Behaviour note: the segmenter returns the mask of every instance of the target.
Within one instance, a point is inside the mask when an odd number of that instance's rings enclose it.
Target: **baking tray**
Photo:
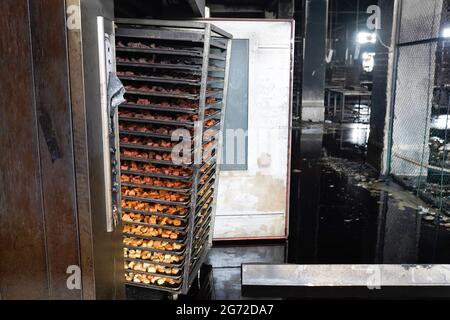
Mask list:
[[[186,237],[179,239],[174,240],[160,237],[154,237],[142,235],[135,235],[123,232],[122,233],[123,237],[136,238],[148,240],[159,241],[172,243],[181,244],[185,245],[186,239],[187,241]],[[179,251],[184,251],[183,249]]]
[[[193,73],[195,74],[199,74],[202,70],[202,66],[200,65],[175,64],[150,63],[145,63],[123,62],[117,62],[116,64],[117,66],[143,68],[148,68],[155,69],[153,68],[163,69],[184,70],[193,71],[198,73]],[[208,71],[214,72],[217,70],[210,70]]]
[[[217,155],[215,154],[213,155],[212,156],[212,157],[203,162],[201,170],[202,173],[204,167],[208,165],[212,165],[216,163]]]
[[[219,97],[223,96],[223,90],[219,90],[215,91],[207,92],[206,95],[207,98],[215,97]]]
[[[196,238],[194,239],[193,237],[193,244],[192,246],[193,254],[191,254],[191,257],[198,255],[199,252],[204,244],[205,244],[210,232],[210,226],[207,226],[207,227],[200,231]]]
[[[214,184],[211,182],[213,181],[217,178],[216,177],[215,175],[211,175],[206,182],[202,184],[197,186],[198,193],[199,195],[202,194],[202,196],[207,193],[208,190],[212,188],[213,188]]]
[[[207,116],[205,114],[204,121],[209,121],[207,120],[213,119],[217,116],[221,114],[221,110],[217,110],[217,111]]]
[[[120,147],[122,148],[129,149],[135,149],[151,151],[162,152],[168,153],[172,153],[174,147],[169,148],[163,147],[157,147],[139,144],[132,144],[120,143]],[[193,156],[193,150],[191,153],[191,159]]]
[[[121,121],[141,123],[148,124],[156,124],[161,125],[180,126],[190,128],[194,127],[194,121],[182,121],[184,122],[173,120],[163,120],[151,119],[137,118],[120,116],[119,119]],[[214,128],[220,128],[220,123],[219,119],[214,118],[221,114],[220,110],[210,115],[204,117],[204,122],[212,119],[219,120],[216,124],[211,127],[208,127],[207,130]],[[171,138],[171,135],[163,135],[155,133],[147,136],[151,137],[154,136],[158,137]],[[133,132],[135,131],[130,131]]]
[[[139,29],[144,28],[144,30],[158,28],[158,30],[167,30],[164,28],[171,28],[168,30],[173,30],[171,39],[173,40],[182,41],[182,35],[194,33],[197,35],[204,35],[206,26],[204,22],[187,21],[177,20],[168,21],[164,20],[142,19],[136,19],[118,18],[115,23],[121,26],[121,28],[128,29],[132,26]],[[232,35],[219,28],[214,25],[210,25],[211,27],[211,38],[218,39],[231,39]]]
[[[203,219],[204,220],[200,223],[198,223],[200,218],[200,216],[196,216],[194,223],[194,238],[196,238],[199,234],[199,232],[204,232],[202,231],[198,231],[206,227],[207,226],[209,227],[210,226],[209,223],[211,222],[211,218],[212,208],[210,207],[205,213]]]
[[[191,64],[193,65],[187,64],[182,64],[154,63],[150,63],[128,62],[121,62],[117,61],[116,65],[122,67],[146,68],[155,69],[167,69],[176,70],[191,71],[192,73],[197,75],[201,73],[203,69],[201,65]],[[213,66],[208,67],[208,72],[225,72],[225,69],[220,67]]]
[[[195,231],[197,237],[202,231],[198,231],[201,230],[202,230],[206,228],[210,228],[211,226],[212,219],[212,215],[210,211],[207,216],[196,226]]]
[[[151,173],[143,171],[123,170],[121,170],[121,173],[129,175],[136,175],[152,177],[157,178],[167,179],[183,181],[190,182],[192,181],[192,175],[186,176],[178,176],[159,174],[155,173]]]
[[[185,122],[181,122],[172,120],[161,120],[151,119],[137,118],[129,117],[119,116],[119,121],[123,121],[140,123],[149,124],[155,124],[166,125],[175,126],[192,127],[194,126],[194,122],[190,121]],[[159,136],[170,137],[171,139],[171,135],[161,135]]]
[[[124,267],[125,272],[130,272],[147,274],[152,276],[163,277],[175,280],[180,280],[183,276],[183,269],[179,269],[179,272],[175,275],[171,275],[173,274],[168,275],[164,273],[157,273],[159,272],[154,273],[141,271],[130,269],[125,269]],[[124,258],[124,262],[128,264],[127,265],[131,262],[137,262],[151,264],[155,266],[162,266],[157,264],[148,262],[136,261],[133,259]]]
[[[207,172],[202,172],[200,177],[199,180],[200,181],[205,177],[212,174],[212,173],[216,168],[217,165],[215,164],[213,164],[210,168],[205,171]]]
[[[201,206],[197,204],[196,208],[195,209],[195,217],[197,217],[203,214],[212,208],[213,201],[205,201]],[[208,200],[210,200],[209,198]]]
[[[204,209],[196,210],[195,219],[195,226],[197,223],[199,218],[203,213],[203,216],[208,216],[212,211],[212,202]]]
[[[204,135],[209,134],[209,131],[215,131],[219,132],[220,130],[220,121],[214,125],[210,127],[205,128]]]
[[[208,137],[208,139],[205,138],[207,137],[202,137],[204,138],[203,140],[203,144],[205,145],[210,142],[213,141],[218,140],[219,134],[219,132],[217,132],[213,135]]]
[[[208,68],[208,72],[225,72],[225,69],[221,67],[217,66],[211,66],[211,64]]]
[[[202,167],[200,169],[200,174],[202,175],[210,170],[210,166],[211,167],[216,165],[215,157],[206,162],[203,162]]]
[[[124,76],[118,76],[118,78],[122,81],[132,81],[139,82],[152,83],[173,84],[187,86],[200,86],[200,82],[197,80],[189,80],[187,79],[185,80],[177,78],[161,77],[139,76],[131,75],[127,76],[123,75]]]
[[[205,145],[211,142],[215,141],[212,145],[203,150],[203,154],[207,154],[209,152],[214,155],[214,153],[213,153],[216,148],[217,150],[218,144],[217,142],[214,138],[213,140],[206,142]]]
[[[205,107],[205,109],[216,109],[221,110],[222,108],[222,100],[220,100],[212,104],[207,104]]]
[[[128,38],[145,39],[156,40],[179,41],[199,43],[203,43],[205,39],[203,30],[195,31],[184,30],[182,31],[167,30],[163,28],[159,27],[149,26],[145,26],[145,28],[140,28],[140,24],[136,24],[137,27],[131,28],[128,24],[127,27],[123,27],[120,23],[116,31],[116,38]],[[223,50],[227,49],[227,40],[223,40],[220,38],[214,37],[210,37],[210,45]],[[176,34],[176,37],[173,35]]]
[[[156,138],[168,140],[172,140],[172,136],[170,135],[165,135],[159,134],[152,132],[144,132],[134,131],[124,130],[120,130],[120,135],[127,135],[145,137]],[[180,137],[178,141],[182,141],[182,137]]]
[[[153,151],[171,153],[173,149],[174,148],[157,147],[145,145],[137,144],[132,144],[120,143],[120,147],[122,148],[131,149],[135,149]]]
[[[196,223],[196,225],[194,229],[195,230],[194,233],[198,233],[199,232],[198,230],[205,228],[206,225],[210,226],[211,220],[212,222],[212,218],[211,214],[212,210],[211,208],[207,213],[202,222],[198,223],[198,221],[194,222]],[[201,218],[196,218],[196,220],[199,219]]]
[[[156,104],[145,105],[132,103],[125,103],[118,106],[121,108],[137,109],[144,110],[158,111],[169,112],[186,113],[191,114],[197,114],[199,110],[199,107],[193,108],[178,107],[177,105],[167,106],[163,106]],[[205,110],[210,109],[214,109],[221,110],[222,104],[222,100],[218,100],[217,102],[210,104],[205,105]]]
[[[182,269],[183,269],[185,264],[185,260],[183,258],[183,261],[178,264],[169,264],[161,262],[156,262],[149,260],[133,258],[124,257],[124,261],[125,260],[137,262],[148,263],[161,266],[173,268],[177,268],[181,270]]]
[[[155,224],[151,224],[143,222],[132,222],[126,221],[122,219],[122,225],[131,225],[144,226],[154,228],[159,228],[174,231],[181,232],[179,233],[185,234],[187,233],[187,229],[188,225],[184,224],[180,226],[164,225]]]
[[[210,194],[208,194],[201,200],[197,202],[196,209],[196,215],[201,214],[199,213],[203,210],[207,210],[205,208],[205,205],[207,209],[208,208],[214,199],[214,192]]]
[[[155,190],[159,190],[173,192],[184,194],[191,192],[191,188],[177,188],[163,187],[150,185],[144,184],[132,184],[134,183],[121,182],[121,185],[124,186],[134,188],[139,188]]]
[[[217,153],[215,149],[216,148],[209,148],[204,151],[203,152],[202,157],[203,155],[203,160],[202,158],[203,163],[207,163],[212,160],[212,159],[216,157],[216,153]],[[205,159],[204,157],[208,151],[211,151],[210,155],[212,155],[209,158]]]
[[[183,85],[192,86],[201,86],[201,80],[184,79],[180,78],[160,77],[152,76],[132,75],[118,75],[118,79],[125,81],[131,81],[156,83],[171,84]],[[207,84],[212,84],[216,82],[212,81],[211,81]]]
[[[202,211],[207,211],[211,209],[212,207],[212,201],[208,204],[207,204],[206,208],[202,208],[206,205],[206,203],[200,207],[198,206],[197,205],[196,210],[195,217],[199,216]]]
[[[126,208],[121,207],[123,212],[133,213],[144,214],[142,215],[153,216],[163,217],[180,220],[184,222],[183,227],[187,225],[187,221],[189,217],[189,212],[184,215],[171,214],[161,213],[155,213],[148,211],[138,210]]]
[[[199,32],[187,30],[180,31],[176,30],[166,29],[159,27],[149,26],[145,26],[145,28],[141,28],[141,25],[137,20],[135,24],[127,25],[127,27],[123,27],[121,23],[119,25],[120,27],[116,29],[116,38],[124,37],[129,38],[145,39],[158,40],[180,41],[191,42],[197,42],[202,43],[204,40],[204,32]]]
[[[129,269],[124,269],[125,271],[125,273],[132,273],[148,275],[152,276],[159,277],[176,280],[181,280],[182,276],[183,275],[178,275],[176,276],[159,273],[151,273],[137,270]]]
[[[199,255],[199,254],[204,246],[207,245],[207,240],[209,236],[210,232],[210,226],[209,226],[204,229],[202,229],[198,236],[193,242],[190,264],[192,267],[193,262],[193,258],[194,258]]]
[[[210,182],[211,178],[215,177],[216,175],[216,164],[214,163],[213,165],[204,172],[201,172],[199,177],[198,182],[197,188],[201,188],[207,183]],[[208,177],[205,182],[205,183],[200,183],[201,180],[205,178],[206,178],[207,175]]]
[[[123,156],[121,153],[120,157],[122,161],[127,161],[142,162],[156,164],[170,166],[183,167],[185,168],[190,167],[194,164],[176,164],[171,161],[160,160],[152,159],[138,158]]]
[[[203,58],[203,49],[195,50],[191,50],[187,49],[185,50],[177,48],[139,48],[125,47],[121,47],[116,45],[116,52],[133,53],[157,54],[160,55],[168,55],[181,56]],[[218,54],[217,60],[220,57]]]
[[[204,212],[203,215],[197,215],[195,218],[195,226],[194,230],[201,229],[205,227],[205,225],[210,225],[212,216],[212,207],[208,207],[210,208]]]
[[[218,40],[211,38],[210,41],[211,46],[216,47],[222,49],[227,49],[227,45],[226,41],[228,40]]]
[[[208,232],[206,237],[202,240],[205,241],[200,245],[193,251],[191,256],[189,265],[190,275],[191,276],[193,271],[195,270],[195,274],[197,274],[199,267],[204,261],[207,256],[210,246],[208,242],[208,240],[209,232]]]
[[[208,226],[202,230],[201,231],[198,236],[193,242],[192,250],[191,258],[197,256],[198,256],[199,253],[204,245],[207,244],[207,238],[209,237],[210,231],[210,226]],[[192,263],[192,258],[191,261]]]
[[[226,56],[218,54],[211,54],[210,52],[209,58],[213,60],[226,61]]]
[[[199,198],[198,197],[196,207],[202,207],[208,202],[209,198],[214,196],[214,186],[211,186],[211,189]],[[213,192],[210,192],[211,191]]]
[[[156,249],[150,248],[144,247],[146,248],[141,247],[137,247],[128,245],[126,245],[123,243],[122,242],[122,246],[126,248],[134,250],[138,250],[152,252],[165,254],[177,256],[183,256],[183,260],[184,259],[184,255],[186,252],[186,246],[180,251],[171,251]]]
[[[209,245],[205,245],[207,246],[203,246],[200,251],[195,254],[197,255],[192,256],[190,266],[191,273],[190,274],[190,279],[193,275],[195,279],[195,275],[196,276],[198,271],[200,268],[198,263],[201,262],[200,265],[201,266],[205,260],[208,254],[209,248],[210,248]]]
[[[175,202],[162,200],[149,198],[133,197],[126,196],[122,195],[122,199],[126,200],[135,201],[139,201],[149,203],[155,203],[165,205],[174,206],[185,207],[185,208],[189,207],[190,201],[180,202]]]
[[[194,94],[184,93],[176,94],[174,93],[156,92],[137,91],[133,90],[126,90],[125,94],[128,95],[148,96],[153,97],[173,98],[180,99],[195,100],[199,100],[200,98],[200,94]],[[207,97],[212,97],[213,95],[209,96]],[[210,94],[212,93],[211,91]],[[218,92],[213,92],[216,93]]]
[[[142,105],[130,103],[120,104],[120,108],[125,108],[134,109],[145,110],[167,112],[172,112],[188,114],[197,114],[198,112],[198,108],[189,108],[177,107],[176,105],[172,106],[164,107],[157,105]]]
[[[151,83],[155,84],[156,83],[178,85],[196,87],[201,87],[201,79],[200,74],[196,75],[199,79],[185,78],[181,77],[182,73],[192,76],[192,72],[179,70],[176,72],[180,74],[178,77],[172,76],[168,73],[162,72],[162,75],[149,75],[139,70],[140,73],[136,74],[123,74],[121,70],[117,75],[120,80],[125,81],[129,81]],[[207,83],[207,87],[212,89],[216,89],[223,90],[224,80],[222,77],[218,76],[219,77],[208,77]],[[131,69],[124,69],[124,71],[131,71]]]

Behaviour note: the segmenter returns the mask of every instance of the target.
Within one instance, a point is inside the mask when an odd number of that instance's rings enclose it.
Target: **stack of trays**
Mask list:
[[[206,257],[210,244],[217,184],[219,150],[218,137],[223,127],[229,55],[230,35],[207,23],[145,20],[119,20],[116,26],[117,74],[126,87],[126,102],[119,107],[121,165],[122,217],[125,276],[126,283],[174,293],[187,293]],[[182,161],[172,158],[180,153],[173,150],[183,145],[184,149]]]

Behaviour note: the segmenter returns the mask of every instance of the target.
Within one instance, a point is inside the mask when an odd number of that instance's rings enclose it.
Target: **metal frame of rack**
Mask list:
[[[179,258],[175,264],[135,258],[125,257],[127,263],[133,262],[147,265],[156,266],[178,270],[177,274],[163,273],[126,269],[125,274],[152,276],[150,283],[127,281],[127,284],[168,292],[175,297],[179,294],[186,294],[197,276],[211,246],[219,168],[217,161],[221,155],[221,140],[218,135],[223,132],[226,103],[229,65],[231,50],[231,35],[209,23],[198,22],[120,19],[116,21],[116,49],[118,60],[117,67],[119,77],[128,88],[136,88],[140,90],[127,90],[126,98],[140,98],[147,103],[127,102],[118,109],[126,116],[119,116],[120,124],[127,123],[120,131],[121,137],[139,137],[140,141],[160,139],[174,141],[171,136],[172,129],[194,129],[192,162],[177,165],[170,161],[149,156],[170,152],[170,148],[136,143],[121,143],[121,150],[127,149],[148,154],[138,158],[121,153],[121,161],[124,166],[132,161],[153,166],[154,171],[132,170],[122,170],[122,174],[158,180],[158,185],[132,183],[126,180],[122,185],[123,190],[138,188],[147,191],[176,194],[188,197],[187,201],[170,201],[145,197],[123,195],[123,199],[145,205],[155,205],[151,211],[123,208],[123,213],[154,217],[178,222],[178,225],[123,221],[124,225],[175,232],[178,238],[152,237],[124,232],[124,237],[140,239],[148,244],[175,243],[182,245],[180,250],[164,250],[146,247],[123,246],[129,250],[158,253]],[[173,168],[187,169],[192,174],[172,175],[164,169]],[[169,207],[183,208],[188,211],[183,215],[165,212]],[[167,181],[184,183],[184,187],[176,188],[163,186]],[[157,285],[160,279],[173,280],[172,285]],[[209,132],[215,133],[211,140],[206,137]],[[210,155],[208,159],[203,158],[205,154]],[[138,129],[129,130],[133,126]],[[206,126],[208,120],[211,124]]]

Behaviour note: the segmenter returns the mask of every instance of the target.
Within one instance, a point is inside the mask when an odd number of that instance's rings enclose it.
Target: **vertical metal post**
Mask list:
[[[333,116],[333,120],[336,116],[337,110],[337,95],[338,94],[334,93],[334,105]]]
[[[194,228],[195,228],[195,219],[197,199],[198,186],[200,175],[200,171],[203,160],[203,134],[206,99],[208,81],[209,63],[210,48],[211,32],[211,25],[207,23],[204,32],[204,40],[201,83],[199,106],[199,119],[195,126],[194,137],[194,162],[193,166],[194,170],[193,175],[191,200],[189,218],[188,235],[188,239],[185,260],[185,265],[183,281],[183,287],[182,291],[184,295],[189,291],[190,265],[192,253]]]
[[[217,153],[216,160],[217,161],[216,168],[216,175],[214,187],[213,201],[212,205],[210,234],[209,239],[209,246],[212,246],[213,237],[214,233],[215,215],[218,197],[218,187],[220,171],[220,166],[222,162],[223,139],[223,135],[225,124],[226,107],[227,103],[228,85],[230,69],[232,39],[229,39],[227,45],[224,84],[222,103],[221,110],[220,131],[218,135],[218,141],[216,155]]]
[[[396,82],[397,77],[398,55],[398,47],[397,45],[399,37],[400,32],[402,0],[396,0],[396,3],[394,5],[394,11],[393,24],[395,29],[393,32],[393,40],[390,46],[394,48],[393,57],[393,61],[391,66],[392,70],[391,83],[391,88],[390,93],[391,97],[388,124],[388,131],[387,148],[385,161],[386,175],[390,176],[392,168],[391,165],[392,150],[393,144],[393,130],[394,126],[395,106]]]
[[[106,226],[107,232],[113,232],[112,192],[111,194],[112,186],[110,149],[109,142],[109,116],[107,96],[108,77],[108,73],[106,65],[105,40],[105,21],[103,17],[97,17],[98,39],[99,65],[100,92],[101,100],[101,120],[103,149],[102,156],[104,172],[105,198],[106,214]]]

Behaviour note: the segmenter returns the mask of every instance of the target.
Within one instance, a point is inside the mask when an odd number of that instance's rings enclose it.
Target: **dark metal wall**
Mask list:
[[[68,84],[68,74],[65,27],[65,6],[60,0],[5,0],[0,2],[0,26],[2,33],[0,40],[0,71],[4,76],[0,85],[1,114],[0,121],[0,148],[2,155],[0,159],[0,244],[0,291],[2,299],[81,299],[81,290],[68,290],[66,268],[71,265],[79,265],[74,169],[71,132],[71,119]]]
[[[59,0],[5,0],[0,2],[0,26],[2,33],[0,40],[0,70],[4,76],[0,84],[0,152],[0,299],[103,299],[122,298],[124,294],[122,269],[123,265],[119,230],[112,234],[106,232],[103,173],[102,161],[98,154],[101,147],[99,141],[99,104],[98,55],[96,16],[101,15],[113,19],[113,2],[109,0],[67,0],[68,5],[81,7],[83,22],[83,50],[80,30],[66,30],[66,2]],[[71,290],[67,285],[69,266],[81,267],[82,287]]]

